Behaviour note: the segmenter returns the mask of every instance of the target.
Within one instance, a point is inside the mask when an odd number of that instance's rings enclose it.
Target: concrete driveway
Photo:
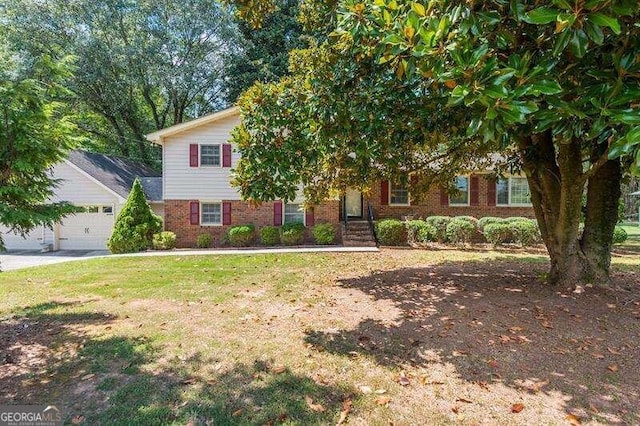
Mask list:
[[[20,251],[16,250],[14,251],[0,252],[0,270],[5,271],[25,268],[45,265],[66,262],[76,260],[108,255],[109,251],[98,251],[76,250],[60,251],[43,253],[39,251],[23,250]]]

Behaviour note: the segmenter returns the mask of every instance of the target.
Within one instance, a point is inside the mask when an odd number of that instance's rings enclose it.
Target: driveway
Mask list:
[[[39,251],[25,250],[15,250],[0,253],[0,270],[5,271],[65,262],[76,260],[108,255],[109,251],[99,251],[77,250],[60,251],[43,253]]]

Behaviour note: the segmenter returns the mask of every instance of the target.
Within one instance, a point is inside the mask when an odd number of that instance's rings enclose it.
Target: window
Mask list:
[[[221,149],[220,145],[200,145],[200,166],[221,166]]]
[[[303,206],[300,204],[284,204],[283,223],[304,223],[304,216],[305,214]]]
[[[510,178],[499,179],[496,184],[497,205],[508,206],[506,205],[526,206],[531,205],[530,194],[527,179],[524,177],[508,177]]]
[[[102,209],[102,213],[109,214],[113,214],[113,207],[111,206],[103,206]]]
[[[222,209],[220,203],[202,203],[201,206],[201,221],[200,221],[202,225],[220,225],[222,222]]]
[[[390,182],[389,189],[389,205],[409,205],[409,201],[408,190],[405,184],[399,183]]]
[[[450,205],[469,205],[469,178],[465,176],[457,176],[455,179],[455,187],[457,188],[457,192],[453,195],[450,195],[449,202]]]

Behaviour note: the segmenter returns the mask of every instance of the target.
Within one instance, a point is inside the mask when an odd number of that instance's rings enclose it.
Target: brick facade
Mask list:
[[[190,202],[199,200],[165,200],[164,229],[175,233],[177,238],[177,247],[195,247],[198,235],[205,233],[212,235],[214,247],[222,246],[224,237],[231,226],[246,224],[254,224],[258,233],[261,227],[274,225],[274,202],[266,202],[256,206],[244,201],[231,201],[231,224],[227,226],[206,226],[190,224]],[[315,223],[329,222],[335,224],[338,235],[340,239],[339,206],[339,201],[329,201],[313,208]],[[307,231],[307,241],[311,243],[311,236]]]
[[[369,194],[364,195],[364,208],[370,203],[373,207],[376,219],[385,218],[401,218],[406,215],[414,215],[417,219],[435,215],[452,216],[473,216],[477,218],[488,216],[503,217],[521,216],[535,218],[533,207],[491,206],[488,202],[488,191],[489,185],[495,185],[495,182],[488,179],[482,175],[475,175],[479,177],[478,206],[453,206],[441,204],[439,187],[432,187],[422,201],[418,204],[407,206],[381,205],[381,186],[380,182],[374,185]]]

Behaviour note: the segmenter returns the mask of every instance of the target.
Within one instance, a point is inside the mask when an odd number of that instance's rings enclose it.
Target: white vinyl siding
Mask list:
[[[496,200],[498,206],[531,206],[530,192],[526,177],[513,176],[503,179],[499,179],[496,184]]]
[[[457,189],[457,192],[449,197],[449,204],[454,206],[458,205],[461,206],[465,206],[469,205],[469,176],[457,176],[454,183]]]
[[[55,164],[52,171],[54,178],[62,180],[54,191],[54,196],[51,201],[67,201],[73,204],[82,206],[95,205],[117,205],[123,200],[81,172],[65,162]]]
[[[231,168],[225,167],[190,167],[190,144],[211,145],[230,143],[231,132],[239,123],[239,116],[233,116],[186,131],[164,139],[163,148],[163,154],[164,162],[163,167],[164,199],[175,200],[211,199],[216,200],[241,200],[240,194],[237,189],[232,187],[230,183],[232,168],[236,167],[241,155],[233,150]]]

